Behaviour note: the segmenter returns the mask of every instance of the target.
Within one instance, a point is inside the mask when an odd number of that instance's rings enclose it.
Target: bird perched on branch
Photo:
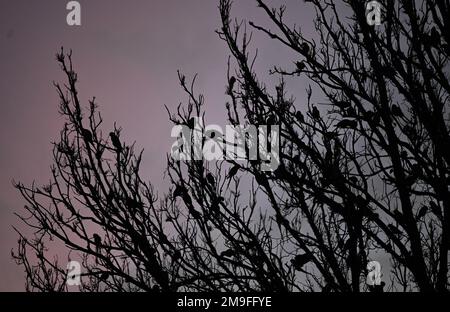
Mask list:
[[[96,234],[93,234],[94,243],[97,245],[100,245],[101,243],[101,239],[99,235],[95,233]]]
[[[434,214],[440,219],[442,219],[442,214],[441,209],[435,202],[431,201],[430,203],[430,207],[433,214]]]
[[[143,203],[130,197],[127,197],[126,200],[126,206],[130,209],[143,208]]]
[[[82,128],[81,131],[81,133],[83,137],[86,142],[91,143],[93,142],[93,138],[92,134],[88,129]]]
[[[320,118],[320,113],[316,106],[312,106],[312,110],[311,114],[314,119],[319,120]]]
[[[232,92],[234,87],[235,81],[236,83],[236,78],[233,76],[231,76],[229,80],[229,83],[228,94],[232,94]]]
[[[398,117],[402,117],[404,116],[403,113],[398,105],[393,104],[391,109],[392,113],[392,115]]]
[[[195,119],[196,118],[192,117],[188,120],[187,125],[190,129],[194,129],[195,125]]]
[[[416,219],[419,220],[423,218],[427,213],[428,211],[428,207],[424,205],[424,206],[421,207],[417,214]]]
[[[305,265],[312,260],[310,255],[308,254],[303,254],[299,255],[296,255],[292,260],[291,258],[291,263],[295,270],[301,271],[303,266]]]
[[[201,213],[196,210],[192,207],[190,206],[192,205],[188,205],[188,209],[190,214],[191,214],[194,219],[199,220],[201,219]]]
[[[106,271],[102,273],[100,278],[104,281],[108,279],[110,275],[108,271],[107,273]]]
[[[441,36],[436,27],[432,27],[430,35],[430,44],[434,46],[439,46],[441,42]]]
[[[98,234],[94,233],[93,236],[94,243],[96,246],[96,252],[99,253],[99,251],[101,244],[101,238]]]
[[[298,110],[295,114],[296,119],[301,123],[304,123],[304,118],[303,114],[299,111]]]
[[[226,257],[230,258],[235,256],[236,254],[236,252],[235,251],[231,249],[227,249],[227,250],[221,252],[220,255],[222,257]]]
[[[343,101],[338,101],[334,102],[335,105],[342,110],[344,110],[350,107],[350,103],[349,101],[345,101],[341,100]]]
[[[269,186],[267,179],[264,175],[259,173],[255,173],[255,177],[256,181],[260,186],[268,188]]]
[[[388,224],[388,226],[387,226],[392,233],[397,236],[401,235],[402,233],[396,226],[392,224]]]
[[[240,167],[239,165],[236,165],[232,167],[229,171],[227,177],[229,179],[233,178],[237,173],[239,171]]]
[[[173,193],[173,198],[176,199],[174,198],[181,196],[179,197],[183,196],[183,195],[186,191],[186,189],[184,187],[180,185],[176,185],[175,189]]]
[[[211,186],[214,186],[215,184],[215,180],[212,174],[210,173],[209,173],[206,175],[206,179]]]
[[[310,51],[309,45],[305,42],[301,44],[301,47],[302,53],[307,55],[308,53],[309,55],[309,49]]]
[[[109,136],[110,134],[111,141],[114,147],[118,153],[121,152],[122,148],[121,142],[120,141],[118,137],[114,132],[110,132]]]
[[[304,70],[306,66],[304,62],[302,60],[301,62],[299,61],[296,62],[297,71],[300,72]]]
[[[336,126],[340,128],[345,128],[356,129],[357,125],[357,121],[355,120],[348,119],[344,119],[340,121],[339,121]]]
[[[266,124],[269,125],[275,125],[277,121],[276,116],[274,114],[270,114],[266,121]]]

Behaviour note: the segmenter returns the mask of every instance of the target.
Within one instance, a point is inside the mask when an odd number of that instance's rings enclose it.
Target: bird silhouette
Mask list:
[[[391,110],[393,115],[398,117],[402,117],[404,116],[403,113],[398,105],[393,104]]]
[[[284,165],[279,165],[278,167],[273,173],[275,176],[276,177],[281,180],[286,180],[290,178],[289,174]]]
[[[188,207],[191,207],[192,205],[192,200],[190,196],[187,192],[186,190],[182,195],[183,200]]]
[[[99,235],[95,233],[96,234],[93,234],[94,243],[97,245],[100,245],[101,243],[101,239]]]
[[[269,185],[267,179],[263,174],[257,173],[255,175],[256,182],[261,186],[265,187],[269,187]]]
[[[364,114],[364,118],[365,118],[367,122],[375,125],[379,124],[380,120],[380,115],[377,113],[369,110]]]
[[[356,110],[352,107],[351,106],[347,108],[344,113],[344,116],[349,117],[354,117],[358,116],[356,114]]]
[[[110,132],[110,135],[111,141],[113,145],[117,152],[120,152],[122,150],[122,146],[120,141],[118,137],[114,132]]]
[[[291,263],[294,268],[294,269],[299,271],[302,270],[302,267],[311,261],[311,256],[308,254],[302,254],[300,255],[296,255],[292,260],[291,258]]]
[[[200,212],[199,212],[189,205],[188,204],[188,209],[190,214],[191,214],[194,219],[198,220],[202,219],[200,218],[202,217]]]
[[[298,110],[295,114],[296,119],[301,123],[304,123],[304,118],[303,114],[299,111]]]
[[[93,233],[93,237],[94,243],[96,246],[96,252],[99,253],[99,251],[101,244],[101,239],[99,235],[95,233],[94,235]]]
[[[206,179],[211,186],[215,186],[215,181],[214,176],[210,173],[209,172],[206,176]]]
[[[397,209],[396,208],[393,212],[394,216],[397,221],[398,222],[402,224],[406,223],[405,222],[405,218],[403,214]]]
[[[358,180],[355,176],[351,176],[350,178],[349,176],[349,181],[354,185],[358,185]]]
[[[182,256],[180,251],[179,250],[175,250],[172,256],[172,260],[175,262],[179,260]]]
[[[316,106],[312,106],[312,112],[311,114],[314,119],[319,120],[320,118],[320,113]]]
[[[229,171],[227,176],[229,180],[230,179],[233,178],[237,173],[239,171],[240,167],[239,165],[234,165]]]
[[[442,218],[442,214],[441,209],[435,202],[431,201],[430,203],[430,207],[433,214],[434,214],[440,219]]]
[[[277,121],[276,116],[274,114],[270,114],[266,121],[266,124],[269,125],[275,125]]]
[[[356,129],[357,125],[357,121],[356,120],[346,119],[342,119],[344,120],[339,121],[336,126],[340,128],[347,128]]]
[[[126,200],[126,206],[130,209],[136,209],[143,208],[143,203],[130,197],[127,197]]]
[[[100,160],[102,157],[104,150],[104,148],[100,147],[99,147],[95,154],[97,160]]]
[[[427,213],[428,211],[428,207],[424,205],[425,206],[422,206],[417,214],[416,219],[419,220],[423,218]]]
[[[180,185],[176,185],[175,189],[173,193],[173,197],[175,200],[175,198],[180,196],[181,197],[186,191],[184,187]]]
[[[93,138],[92,134],[88,129],[82,128],[81,131],[83,137],[86,142],[91,143],[93,142]]]
[[[334,102],[335,105],[342,110],[346,109],[350,107],[350,102],[348,101],[338,101]]]
[[[235,251],[231,249],[227,249],[227,250],[221,252],[220,255],[222,257],[226,257],[230,258],[235,256],[236,254],[236,252]]]
[[[388,226],[387,226],[392,233],[397,236],[401,235],[402,233],[398,228],[398,227],[392,224],[388,224]]]
[[[304,54],[309,54],[309,45],[305,42],[301,44],[301,49]]]
[[[187,124],[190,129],[194,129],[195,125],[195,119],[196,118],[192,117],[188,120]]]
[[[302,60],[301,62],[299,61],[296,62],[297,71],[300,72],[304,70],[306,66],[304,62]]]
[[[233,76],[231,76],[229,82],[229,87],[230,93],[233,89],[234,85],[236,81],[236,78]]]
[[[106,271],[102,273],[100,278],[104,281],[108,279],[110,275],[108,271],[107,273]]]
[[[431,45],[436,46],[438,46],[441,42],[441,36],[436,27],[432,27],[430,35],[430,41]]]

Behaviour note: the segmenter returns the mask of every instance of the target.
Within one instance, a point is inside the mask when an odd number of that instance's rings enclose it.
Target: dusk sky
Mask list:
[[[216,0],[132,0],[128,1],[108,0],[81,1],[81,26],[68,26],[66,22],[66,1],[58,0],[25,1],[21,0],[0,0],[0,173],[0,291],[24,290],[24,275],[22,269],[12,261],[10,253],[17,243],[17,235],[11,226],[20,224],[13,212],[20,212],[24,202],[12,185],[13,180],[29,184],[33,181],[40,185],[48,182],[50,171],[52,142],[57,140],[63,121],[58,114],[58,98],[52,81],[62,82],[64,78],[55,60],[55,54],[63,45],[66,50],[72,49],[75,68],[79,75],[79,91],[85,107],[89,98],[95,96],[104,119],[104,129],[111,129],[114,121],[123,128],[122,136],[126,142],[136,141],[138,147],[145,148],[143,173],[162,193],[165,183],[163,176],[167,154],[173,141],[169,134],[171,128],[164,105],[173,108],[187,99],[178,84],[177,70],[191,77],[198,72],[196,90],[206,96],[207,123],[225,124],[225,100],[226,66],[229,53],[224,42],[219,39],[215,31],[221,25]],[[285,53],[263,36],[255,35],[259,56],[256,68],[264,73],[276,62],[283,62]],[[289,18],[303,26],[306,33],[312,29],[312,14],[303,1],[276,1],[277,5],[285,3],[291,8]],[[266,21],[259,13],[254,1],[235,1],[233,9],[234,16],[258,20],[259,24]],[[297,90],[302,91],[304,86],[298,85]]]

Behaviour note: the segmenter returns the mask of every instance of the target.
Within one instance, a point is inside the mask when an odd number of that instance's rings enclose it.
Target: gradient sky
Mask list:
[[[16,247],[17,236],[11,227],[19,223],[13,213],[22,209],[24,202],[12,185],[12,179],[29,184],[34,180],[39,184],[45,184],[49,178],[51,159],[51,142],[57,140],[63,121],[58,114],[58,99],[51,81],[63,81],[63,76],[55,60],[55,54],[61,46],[73,50],[74,67],[79,74],[79,89],[83,102],[95,95],[105,121],[104,127],[109,130],[115,120],[123,129],[122,136],[128,142],[136,140],[138,147],[144,147],[143,173],[157,188],[164,190],[163,172],[165,165],[165,158],[173,141],[170,137],[170,126],[164,104],[172,108],[187,98],[178,85],[177,68],[189,77],[198,72],[197,90],[206,96],[207,122],[224,125],[226,69],[228,54],[226,46],[214,32],[220,25],[217,0],[100,0],[80,1],[82,25],[69,27],[66,23],[66,0],[0,0],[0,248],[0,291],[24,290],[24,280],[22,268],[14,264],[10,255],[11,249]],[[261,35],[256,35],[255,40],[259,49],[258,71],[267,72],[269,66],[284,60],[291,62],[288,54]],[[302,1],[274,1],[274,4],[288,4],[290,20],[305,27],[305,32],[312,31],[312,14]],[[236,0],[233,9],[234,16],[255,20],[263,24],[265,20],[253,1]],[[303,90],[304,86],[299,85],[297,90]]]

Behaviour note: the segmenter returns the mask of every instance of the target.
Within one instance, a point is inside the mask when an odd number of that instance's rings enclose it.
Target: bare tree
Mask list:
[[[249,28],[267,34],[270,41],[293,51],[292,68],[273,67],[271,74],[281,76],[273,94],[254,70],[255,53],[251,51],[251,37],[244,22],[232,22],[230,0],[221,0],[219,6],[223,26],[217,33],[227,44],[232,57],[228,70],[228,117],[230,124],[276,125],[280,127],[280,164],[274,172],[261,171],[261,161],[252,160],[241,162],[228,159],[216,162],[176,160],[168,156],[167,176],[173,186],[170,193],[159,200],[151,185],[139,176],[140,154],[120,139],[120,129],[114,129],[106,139],[101,130],[102,120],[93,98],[86,113],[80,105],[71,55],[58,54],[58,60],[67,76],[68,85],[56,85],[61,101],[61,113],[68,120],[53,151],[55,163],[52,182],[44,187],[16,185],[27,202],[26,209],[30,215],[20,217],[35,233],[31,239],[20,233],[19,249],[12,255],[26,269],[28,290],[66,290],[66,269],[53,255],[48,244],[63,244],[73,254],[81,255],[84,269],[81,290],[160,290],[165,291],[188,290],[357,292],[366,289],[367,262],[381,256],[391,259],[388,290],[447,291],[449,286],[448,253],[450,246],[450,175],[450,146],[448,108],[450,86],[448,76],[450,48],[449,1],[385,1],[380,26],[369,26],[364,1],[304,1],[315,9],[315,38],[306,38],[300,29],[285,22],[286,7],[272,8],[261,0],[254,0],[271,22],[271,27],[248,22]],[[179,74],[181,85],[189,96],[189,102],[168,116],[173,123],[193,128],[193,117],[204,120],[203,97]],[[297,102],[288,91],[288,83],[297,78],[309,81],[305,100]]]

